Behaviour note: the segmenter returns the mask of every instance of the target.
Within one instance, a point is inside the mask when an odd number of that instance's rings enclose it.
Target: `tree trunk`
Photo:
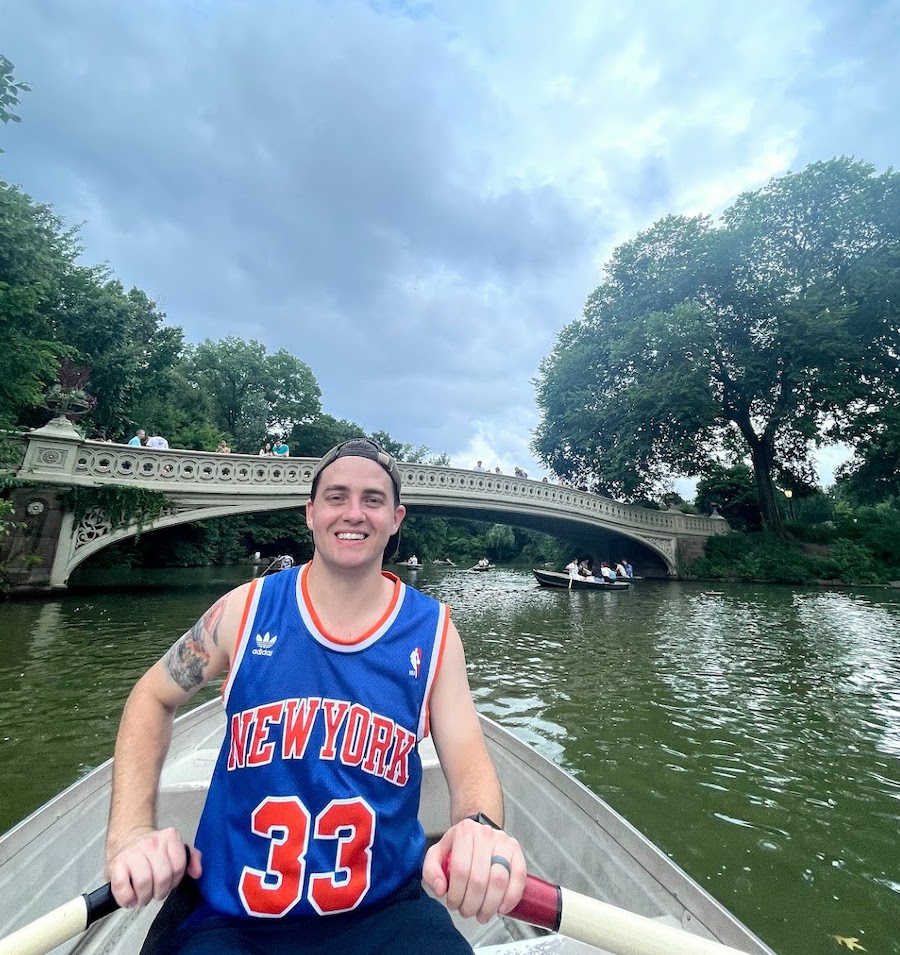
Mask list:
[[[751,460],[758,493],[763,524],[766,529],[782,536],[784,532],[782,516],[776,494],[776,490],[772,476],[774,460],[774,449],[771,441],[765,435],[750,442]]]

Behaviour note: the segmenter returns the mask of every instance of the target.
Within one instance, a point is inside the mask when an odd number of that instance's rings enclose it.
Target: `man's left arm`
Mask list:
[[[518,842],[503,830],[468,818],[481,813],[502,828],[504,820],[502,792],[495,769],[488,753],[469,687],[462,644],[456,628],[451,621],[441,665],[430,699],[430,723],[435,745],[450,792],[452,826],[427,853],[422,877],[438,897],[446,896],[448,907],[485,924],[495,915],[508,913],[521,898],[526,876],[525,860]]]

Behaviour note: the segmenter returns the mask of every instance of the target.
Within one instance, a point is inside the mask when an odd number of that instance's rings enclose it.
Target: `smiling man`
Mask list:
[[[523,890],[526,866],[518,843],[502,830],[502,793],[483,738],[469,688],[461,640],[446,607],[382,570],[383,558],[394,551],[405,512],[397,463],[375,442],[358,437],[329,450],[314,470],[306,517],[316,548],[311,562],[252,582],[224,596],[139,680],[126,705],[117,742],[107,856],[114,894],[121,905],[133,905],[164,897],[181,878],[186,862],[180,834],[156,828],[156,794],[175,709],[217,674],[228,672],[223,689],[228,726],[187,870],[198,881],[202,902],[171,936],[164,951],[193,955],[232,952],[301,953],[342,951],[384,953],[471,951],[442,905],[424,892],[422,882],[460,914],[485,921],[516,906]],[[431,731],[451,793],[452,826],[428,852],[417,816],[422,774],[416,743]]]

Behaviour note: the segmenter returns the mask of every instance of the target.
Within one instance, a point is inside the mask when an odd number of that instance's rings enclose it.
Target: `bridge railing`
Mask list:
[[[163,450],[85,440],[74,430],[55,424],[28,434],[28,449],[20,475],[34,480],[82,485],[131,484],[183,497],[202,492],[206,497],[277,497],[308,493],[317,458],[271,457],[174,449]],[[710,536],[728,529],[722,518],[687,515],[675,510],[659,511],[630,505],[584,491],[540,481],[426,464],[400,463],[404,498],[408,503],[437,504],[448,499],[536,506],[548,511],[596,518],[599,522],[664,534]]]

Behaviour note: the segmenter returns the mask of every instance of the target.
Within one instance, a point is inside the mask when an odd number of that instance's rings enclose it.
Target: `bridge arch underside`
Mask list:
[[[406,501],[407,511],[409,515],[475,520],[493,523],[503,523],[543,533],[570,542],[578,556],[591,556],[595,561],[606,560],[613,565],[625,556],[634,566],[636,575],[648,577],[668,577],[676,572],[663,554],[636,536],[631,536],[621,531],[582,519],[536,511],[532,509],[506,508],[473,504],[426,504]]]
[[[663,554],[636,536],[577,517],[550,513],[519,504],[506,507],[497,503],[486,504],[475,501],[454,503],[416,501],[412,493],[404,500],[409,515],[502,523],[547,534],[571,543],[575,553],[614,563],[623,557],[628,557],[639,577],[669,577],[676,571]],[[143,533],[148,534],[167,527],[231,516],[298,509],[305,505],[305,498],[293,496],[291,500],[266,498],[234,504],[193,506],[157,519],[152,528],[145,528]],[[114,531],[78,548],[70,560],[65,574],[66,578],[86,559],[109,545],[136,536],[136,527]]]

